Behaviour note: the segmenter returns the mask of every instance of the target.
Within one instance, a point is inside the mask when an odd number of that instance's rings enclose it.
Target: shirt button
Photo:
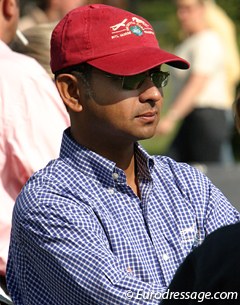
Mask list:
[[[109,188],[108,191],[109,194],[114,194],[114,188]]]
[[[170,260],[168,259],[170,258],[168,254],[163,254],[162,258],[163,258],[164,261]]]
[[[116,180],[120,177],[119,176],[117,173],[113,173],[112,176],[113,179]]]

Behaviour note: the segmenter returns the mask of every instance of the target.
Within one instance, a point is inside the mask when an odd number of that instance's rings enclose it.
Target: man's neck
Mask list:
[[[137,167],[136,160],[134,152],[134,145],[133,145],[128,149],[130,150],[121,151],[117,151],[109,158],[107,159],[110,159],[116,163],[117,167],[121,168],[125,173],[128,186],[132,189],[135,194],[140,197],[140,192],[138,184],[137,173]]]
[[[140,197],[140,192],[137,175],[137,168],[136,159],[134,155],[131,162],[131,163],[127,169],[125,170],[124,171],[126,175],[127,183],[131,188],[135,194],[139,197]]]
[[[80,136],[79,138],[71,129],[71,133],[75,140],[80,144],[100,155],[105,158],[116,163],[116,166],[124,171],[126,176],[127,184],[131,187],[135,194],[139,196],[138,184],[137,180],[136,167],[136,163],[134,151],[134,143],[132,142],[127,144],[125,143],[120,143],[116,141],[112,141],[108,140],[106,142],[103,138],[88,142],[89,141],[83,141]]]
[[[112,147],[106,150],[106,146],[105,149],[96,151],[96,152],[109,160],[115,162],[117,167],[121,169],[125,172],[127,183],[131,188],[136,195],[140,197],[140,193],[138,185],[137,176],[136,165],[136,161],[134,151],[134,143],[127,148],[123,149],[122,147]]]

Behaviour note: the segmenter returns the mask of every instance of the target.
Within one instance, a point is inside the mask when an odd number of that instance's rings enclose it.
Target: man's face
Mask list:
[[[157,88],[148,76],[139,88],[132,90],[122,89],[122,80],[109,77],[108,78],[104,72],[93,68],[89,82],[91,93],[89,97],[84,99],[83,108],[79,115],[79,130],[81,130],[81,126],[85,126],[84,130],[89,133],[89,138],[92,135],[115,141],[123,141],[133,142],[142,139],[146,139],[152,137],[155,133],[156,127],[158,123],[163,99],[162,90]]]

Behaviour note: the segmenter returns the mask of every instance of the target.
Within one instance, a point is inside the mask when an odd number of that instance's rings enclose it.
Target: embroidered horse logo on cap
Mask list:
[[[130,21],[126,18],[118,24],[111,26],[110,27],[112,31],[112,39],[124,37],[124,36],[133,34],[137,36],[141,36],[144,34],[150,34],[154,35],[154,32],[151,26],[144,21],[136,17],[132,17]]]

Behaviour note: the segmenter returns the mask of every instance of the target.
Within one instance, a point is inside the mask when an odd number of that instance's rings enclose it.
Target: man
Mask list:
[[[239,214],[204,175],[187,165],[179,164],[166,157],[150,157],[136,141],[153,136],[159,119],[163,96],[162,88],[166,85],[169,74],[160,66],[165,63],[181,69],[188,69],[188,62],[159,48],[151,24],[141,17],[121,9],[99,4],[86,6],[71,11],[54,29],[51,42],[51,68],[56,77],[57,87],[70,115],[71,127],[64,132],[60,157],[32,177],[21,192],[15,206],[7,275],[8,287],[15,304],[72,304],[159,304],[159,294],[165,291],[175,271],[186,255],[204,239],[206,235],[219,227],[239,220]],[[149,298],[147,293],[154,293]]]
[[[39,64],[35,60],[12,51],[8,46],[15,36],[19,15],[19,3],[15,0],[0,0],[0,64],[1,68],[0,81],[0,121],[0,199],[0,275],[4,277],[6,270],[6,266],[10,236],[12,212],[16,198],[22,187],[33,172],[41,168],[46,165],[50,158],[56,157],[58,153],[62,130],[68,126],[68,116],[57,91],[51,79]]]

